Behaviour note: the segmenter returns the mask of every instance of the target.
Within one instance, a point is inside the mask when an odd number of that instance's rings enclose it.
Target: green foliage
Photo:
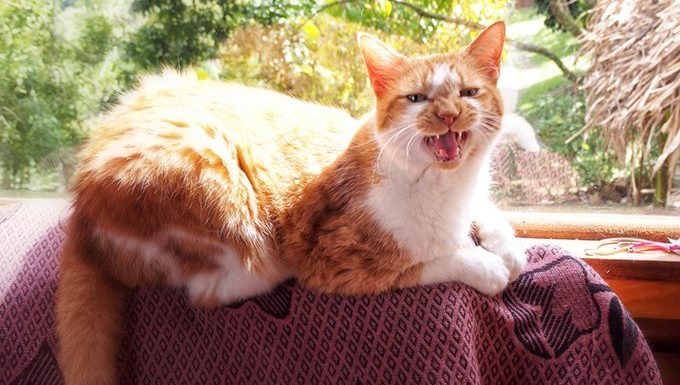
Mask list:
[[[132,11],[144,16],[144,22],[131,38],[126,47],[127,55],[137,67],[152,70],[164,65],[181,68],[199,63],[217,57],[224,44],[229,45],[228,39],[234,31],[240,27],[256,24],[271,26],[293,25],[299,23],[296,27],[309,30],[315,28],[313,22],[305,23],[305,19],[314,20],[321,9],[330,15],[364,28],[369,28],[389,34],[405,36],[417,42],[427,42],[445,25],[455,33],[447,36],[466,36],[468,32],[435,19],[420,16],[411,9],[388,0],[350,1],[288,0],[231,1],[225,0],[197,0],[190,2],[179,0],[133,0]],[[453,14],[464,19],[476,22],[487,22],[499,18],[507,0],[454,1],[450,0],[423,0],[413,3],[427,11],[444,15]]]
[[[580,176],[585,187],[596,187],[611,181],[615,173],[616,159],[611,153],[607,151],[603,141],[597,136],[578,137],[569,143],[565,141],[580,130],[584,125],[585,104],[582,92],[575,90],[571,84],[561,76],[557,76],[539,83],[524,90],[520,96],[518,107],[520,113],[535,127],[539,138],[549,149],[567,157]]]
[[[440,20],[419,15],[412,9],[398,3],[387,0],[374,0],[370,1],[357,1],[345,3],[329,9],[329,14],[346,20],[353,23],[389,34],[405,36],[417,42],[424,43],[436,36],[442,29],[455,30],[458,35],[467,35],[469,31]],[[499,19],[507,3],[505,0],[463,1],[441,0],[423,0],[408,2],[430,13],[441,15],[452,15],[458,18],[474,22],[487,23]]]
[[[576,62],[571,64],[571,56],[577,56],[580,46],[579,40],[570,34],[563,31],[550,29],[540,24],[540,17],[536,13],[536,8],[524,8],[522,9],[513,9],[509,14],[509,35],[519,41],[536,45],[544,48],[556,55],[572,68],[579,69]],[[521,56],[528,56],[532,63],[522,63],[527,67],[545,67],[557,71],[557,68],[551,60],[545,56],[532,53],[522,52],[517,53]],[[586,60],[582,60],[581,65],[586,65]]]
[[[49,0],[14,0],[0,3],[0,60],[0,125],[0,161],[3,187],[19,188],[26,185],[38,165],[48,159],[55,166],[64,162],[63,151],[78,144],[86,135],[85,122],[98,111],[115,90],[115,76],[111,76],[107,59],[112,42],[114,29],[103,16],[94,12],[62,13],[62,9]]]
[[[555,54],[563,60],[571,55],[577,54],[580,47],[580,43],[578,39],[567,33],[562,31],[554,31],[542,28],[534,35],[531,41],[534,44],[544,48]],[[554,67],[554,64],[546,56],[534,54],[532,56],[532,61],[537,65],[541,65],[548,64]]]
[[[463,30],[417,14],[404,6],[388,0],[341,1],[334,5],[329,0],[114,0],[7,0],[0,3],[0,117],[0,188],[54,187],[65,184],[66,175],[57,177],[53,170],[67,168],[73,161],[74,148],[85,138],[97,114],[113,102],[121,89],[131,86],[139,74],[156,71],[162,65],[176,67],[199,66],[198,76],[215,76],[277,89],[302,98],[340,106],[358,115],[368,110],[372,97],[362,61],[356,49],[355,35],[358,30],[370,30],[408,55],[453,50],[468,42],[472,36]],[[501,16],[505,0],[424,0],[413,3],[428,11],[486,23]]]
[[[587,11],[591,9],[595,1],[591,0],[573,0],[567,2],[569,10],[573,18],[582,25],[585,26],[585,18],[587,14]],[[535,0],[535,4],[539,13],[545,15],[544,24],[551,29],[555,31],[564,31],[564,29],[557,21],[550,9],[549,0]]]
[[[304,99],[344,108],[357,116],[367,111],[372,103],[372,93],[365,74],[364,64],[356,48],[355,34],[361,28],[355,24],[327,16],[320,16],[298,28],[296,23],[265,28],[257,25],[253,25],[236,32],[225,48],[220,58],[222,78],[257,86],[271,88]]]
[[[127,55],[138,68],[153,70],[165,65],[177,68],[182,68],[216,57],[221,46],[230,35],[235,28],[252,22],[269,25],[309,11],[313,2],[265,0],[255,1],[205,0],[197,0],[190,2],[179,0],[133,0],[131,11],[143,15],[145,19],[142,25],[130,39],[126,47]]]

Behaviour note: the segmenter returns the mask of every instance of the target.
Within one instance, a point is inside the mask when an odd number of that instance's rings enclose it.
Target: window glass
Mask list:
[[[659,1],[654,12],[625,9],[625,1],[598,2],[600,8],[592,9],[594,2],[585,0],[568,1],[560,12],[550,10],[547,0],[455,0],[333,2],[308,0],[229,2],[207,0],[196,2],[128,0],[11,0],[0,3],[0,150],[0,203],[32,197],[67,196],[67,187],[76,167],[76,153],[101,114],[111,107],[124,90],[134,86],[138,75],[158,71],[164,66],[183,68],[193,66],[199,78],[216,78],[275,89],[300,98],[341,107],[358,117],[371,109],[372,95],[355,41],[356,32],[370,32],[409,56],[460,49],[493,20],[506,19],[508,37],[499,87],[506,101],[505,135],[493,157],[493,196],[500,206],[509,210],[596,211],[676,214],[680,209],[680,150],[672,150],[680,140],[679,59],[665,54],[677,51],[677,39],[670,38],[679,18],[663,17],[669,5]],[[638,35],[635,48],[623,44]],[[655,33],[642,33],[653,26]],[[627,23],[614,22],[626,17]]]

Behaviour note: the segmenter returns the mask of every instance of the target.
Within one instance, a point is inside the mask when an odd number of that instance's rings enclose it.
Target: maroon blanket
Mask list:
[[[269,295],[211,312],[189,308],[185,294],[178,290],[141,290],[129,301],[128,330],[121,359],[124,384],[545,384],[660,384],[659,372],[643,336],[617,298],[594,271],[559,248],[545,245],[531,247],[526,272],[501,295],[490,299],[467,287],[456,283],[400,291],[378,296],[346,297],[321,295],[289,281]],[[65,202],[32,202],[0,208],[0,384],[62,384],[56,358],[53,300],[59,247],[64,237],[63,221],[67,213]]]

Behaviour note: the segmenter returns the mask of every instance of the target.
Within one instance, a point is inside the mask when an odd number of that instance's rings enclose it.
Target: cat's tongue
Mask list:
[[[455,160],[459,156],[460,152],[459,143],[458,144],[457,135],[450,131],[445,134],[438,137],[434,137],[434,139],[432,142],[432,147],[434,151],[435,155],[439,160],[444,161]]]

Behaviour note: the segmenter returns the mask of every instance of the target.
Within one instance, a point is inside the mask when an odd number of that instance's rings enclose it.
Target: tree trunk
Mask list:
[[[639,206],[641,202],[641,191],[636,174],[636,168],[633,163],[631,166],[631,176],[630,174],[631,182],[631,201],[635,206]]]
[[[572,16],[568,6],[568,3],[564,0],[550,0],[549,3],[550,9],[552,14],[560,25],[568,32],[574,36],[579,37],[583,32],[581,27]]]
[[[680,153],[680,149],[678,149],[669,156],[667,158],[661,167],[654,176],[654,186],[655,190],[654,195],[654,205],[664,207],[668,205],[670,196],[672,192],[672,185],[676,167]]]
[[[0,189],[3,190],[9,190],[11,187],[11,181],[10,172],[5,168],[3,168],[2,173],[2,177],[0,185]]]
[[[670,185],[671,181],[668,177],[668,159],[657,172],[654,177],[654,206],[664,207],[667,205],[670,188],[669,183]]]
[[[510,38],[506,38],[506,42],[511,45],[521,50],[538,54],[546,57],[554,62],[562,72],[565,77],[569,80],[575,83],[579,83],[581,79],[578,75],[572,72],[566,67],[558,56],[550,51],[542,47],[532,44],[516,41]]]

